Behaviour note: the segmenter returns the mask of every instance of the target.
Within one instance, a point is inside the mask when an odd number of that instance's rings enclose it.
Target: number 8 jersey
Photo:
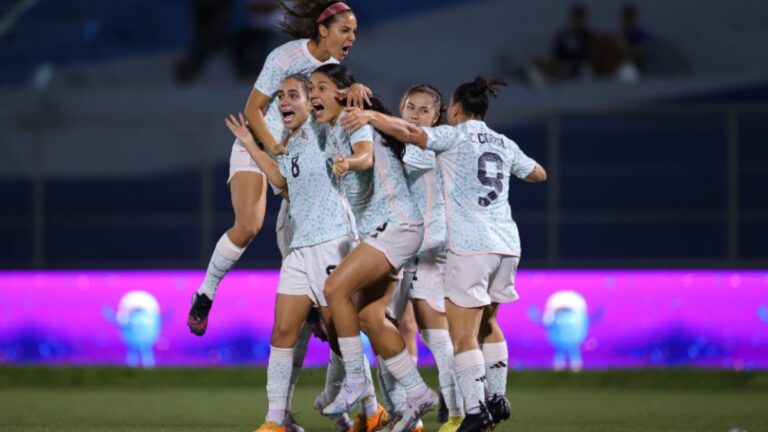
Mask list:
[[[509,138],[492,130],[483,121],[471,120],[456,126],[423,127],[428,137],[427,148],[437,153],[442,175],[446,205],[447,233],[447,249],[458,255],[495,254],[520,256],[521,250],[518,229],[512,217],[508,198],[510,174],[523,178],[530,175],[537,163],[530,158]]]

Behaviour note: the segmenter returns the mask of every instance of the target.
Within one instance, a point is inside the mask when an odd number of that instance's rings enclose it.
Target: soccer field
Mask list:
[[[768,391],[765,374],[752,375],[748,380],[735,375],[736,379],[687,372],[682,374],[660,372],[658,379],[653,379],[652,372],[644,372],[630,379],[622,378],[621,372],[591,372],[578,376],[536,372],[513,373],[508,394],[513,410],[512,419],[500,426],[499,431],[708,431],[727,432],[735,430],[752,432],[768,430]],[[266,411],[266,395],[261,379],[251,377],[264,371],[250,371],[240,383],[231,381],[237,377],[230,372],[200,370],[187,372],[140,371],[124,379],[106,379],[102,385],[94,381],[95,376],[72,376],[59,380],[38,376],[41,380],[24,385],[6,369],[0,373],[0,431],[251,431],[260,423]],[[307,431],[332,431],[329,421],[312,410],[312,401],[321,388],[317,380],[321,374],[310,370],[307,384],[299,385],[294,404],[298,417]],[[223,383],[217,386],[213,380],[203,380],[199,386],[185,381],[177,385],[172,382],[180,377],[199,376],[211,373]],[[426,417],[426,431],[437,430],[436,413]]]

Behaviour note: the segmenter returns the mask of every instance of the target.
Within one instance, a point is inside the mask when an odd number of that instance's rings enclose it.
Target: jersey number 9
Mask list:
[[[493,190],[485,196],[479,197],[478,202],[480,206],[484,207],[488,206],[499,197],[503,190],[504,185],[503,162],[501,158],[498,154],[490,152],[484,152],[478,159],[478,169],[477,176],[482,185],[493,187]],[[492,176],[488,175],[487,165],[496,163],[496,174]]]

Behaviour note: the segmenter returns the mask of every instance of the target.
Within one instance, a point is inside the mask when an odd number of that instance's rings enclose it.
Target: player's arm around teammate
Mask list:
[[[481,430],[508,417],[508,404],[503,396],[506,386],[507,355],[506,343],[496,321],[499,304],[515,300],[514,279],[520,254],[519,237],[509,209],[507,180],[511,173],[530,182],[544,181],[547,173],[534,161],[526,156],[513,141],[489,129],[483,120],[487,111],[489,94],[495,95],[494,86],[500,83],[479,77],[474,82],[462,84],[454,92],[448,111],[449,126],[418,129],[401,120],[366,111],[352,110],[345,119],[351,127],[367,123],[406,142],[434,150],[440,157],[445,188],[451,190],[447,205],[455,209],[448,217],[449,249],[446,279],[446,310],[455,351],[454,368],[465,404],[467,415],[462,423],[462,430]],[[486,378],[491,399],[486,401],[482,383]],[[477,339],[483,341],[482,352]]]

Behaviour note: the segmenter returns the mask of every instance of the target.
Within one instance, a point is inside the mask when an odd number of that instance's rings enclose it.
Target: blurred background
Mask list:
[[[491,104],[488,124],[511,138],[548,170],[550,180],[542,186],[513,182],[509,199],[522,236],[523,258],[517,286],[523,299],[503,310],[503,323],[510,339],[511,363],[519,368],[577,367],[600,368],[692,365],[742,370],[768,367],[768,58],[768,7],[763,0],[709,1],[655,1],[591,0],[579,5],[563,0],[433,0],[349,1],[360,22],[356,42],[345,64],[395,109],[404,89],[420,81],[438,86],[447,97],[457,85],[480,74],[503,78],[509,84]],[[282,15],[270,0],[98,0],[0,0],[0,363],[171,365],[265,364],[280,257],[273,232],[279,200],[269,195],[265,226],[220,290],[206,338],[194,338],[184,327],[190,295],[201,282],[215,242],[234,220],[226,181],[232,140],[222,121],[225,115],[242,109],[268,51],[288,39],[274,28]],[[314,341],[307,364],[320,365],[326,361],[324,346]]]

